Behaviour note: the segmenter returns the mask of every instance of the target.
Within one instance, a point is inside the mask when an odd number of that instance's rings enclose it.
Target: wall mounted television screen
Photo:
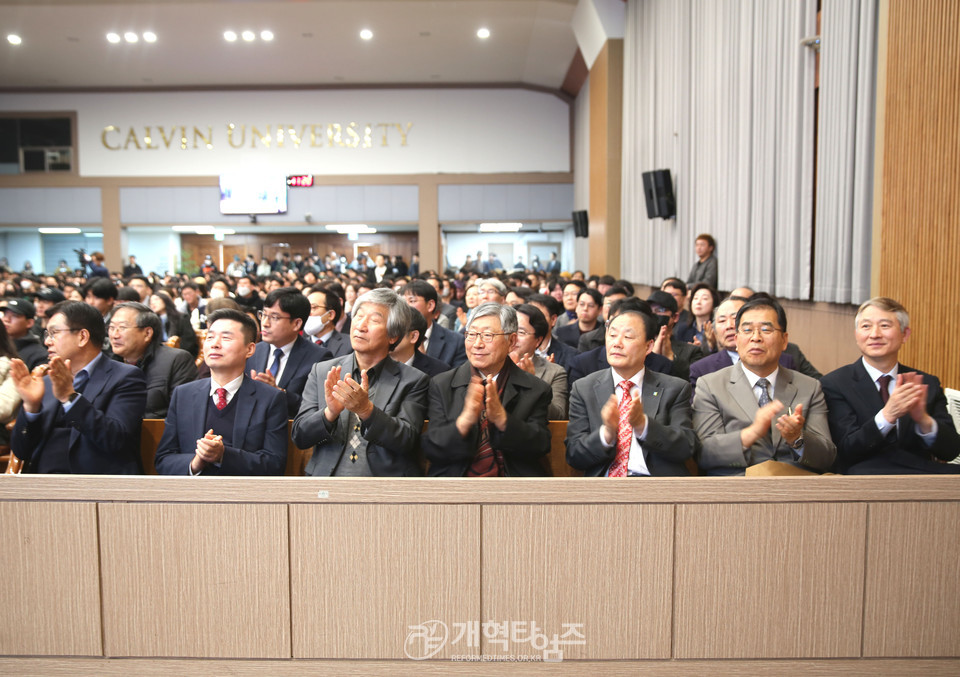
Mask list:
[[[286,176],[282,174],[273,175],[253,174],[226,174],[220,176],[220,213],[226,215],[282,214],[287,212],[287,193]]]

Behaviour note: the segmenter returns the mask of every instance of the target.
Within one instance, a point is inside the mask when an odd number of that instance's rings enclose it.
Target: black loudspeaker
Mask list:
[[[669,170],[657,170],[642,173],[644,193],[648,218],[652,219],[657,218],[667,219],[676,217],[676,202]]]
[[[584,210],[572,212],[572,215],[575,237],[589,238],[588,232],[589,228],[588,212]]]

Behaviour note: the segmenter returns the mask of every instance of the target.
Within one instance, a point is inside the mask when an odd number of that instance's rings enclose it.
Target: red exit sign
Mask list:
[[[312,187],[314,184],[314,179],[313,175],[293,175],[291,176],[287,176],[286,181],[286,185],[289,187]]]

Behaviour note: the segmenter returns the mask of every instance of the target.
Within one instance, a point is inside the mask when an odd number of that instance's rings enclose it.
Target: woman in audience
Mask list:
[[[457,319],[454,329],[457,333],[462,333],[466,324],[469,314],[480,302],[479,289],[476,283],[469,283],[466,288],[464,296],[464,302],[465,308],[457,308]]]
[[[713,287],[706,283],[698,283],[691,289],[689,308],[693,319],[689,325],[680,330],[679,340],[700,345],[704,354],[716,351],[716,340],[712,325],[712,317],[714,309],[719,305],[720,299]]]
[[[180,313],[171,297],[163,292],[157,292],[148,298],[148,306],[160,317],[164,342],[173,336],[178,336],[180,340],[179,348],[188,351],[195,359],[199,354],[199,342],[187,316]]]

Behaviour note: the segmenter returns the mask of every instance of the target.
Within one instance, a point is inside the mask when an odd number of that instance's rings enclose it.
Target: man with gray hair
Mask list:
[[[307,378],[300,408],[292,427],[291,438],[300,449],[314,447],[313,454],[306,467],[306,474],[312,476],[422,476],[417,453],[426,410],[428,377],[417,369],[397,362],[390,357],[390,351],[405,335],[407,328],[405,301],[390,289],[378,288],[361,295],[354,304],[350,334],[353,353],[316,364]]]
[[[516,366],[508,356],[516,346],[518,323],[516,312],[511,306],[487,302],[476,307],[467,320],[465,339],[468,362],[453,370],[434,377],[430,384],[428,413],[430,424],[423,441],[424,454],[431,463],[429,474],[433,476],[469,477],[544,476],[543,458],[550,450],[550,434],[548,428],[548,410],[553,392],[548,384]]]
[[[899,351],[910,336],[909,315],[901,304],[891,298],[875,297],[861,305],[855,318],[855,339],[863,357],[824,376],[821,382],[828,409],[828,423],[837,448],[836,470],[850,474],[960,474],[960,465],[941,463],[954,459],[960,452],[960,437],[947,410],[945,395],[936,377],[899,363]]]
[[[144,304],[137,302],[125,302],[115,306],[107,327],[107,331],[114,359],[136,366],[143,372],[146,380],[147,396],[145,419],[165,419],[174,387],[196,380],[199,372],[193,358],[187,351],[169,347],[163,344],[160,318]]]

